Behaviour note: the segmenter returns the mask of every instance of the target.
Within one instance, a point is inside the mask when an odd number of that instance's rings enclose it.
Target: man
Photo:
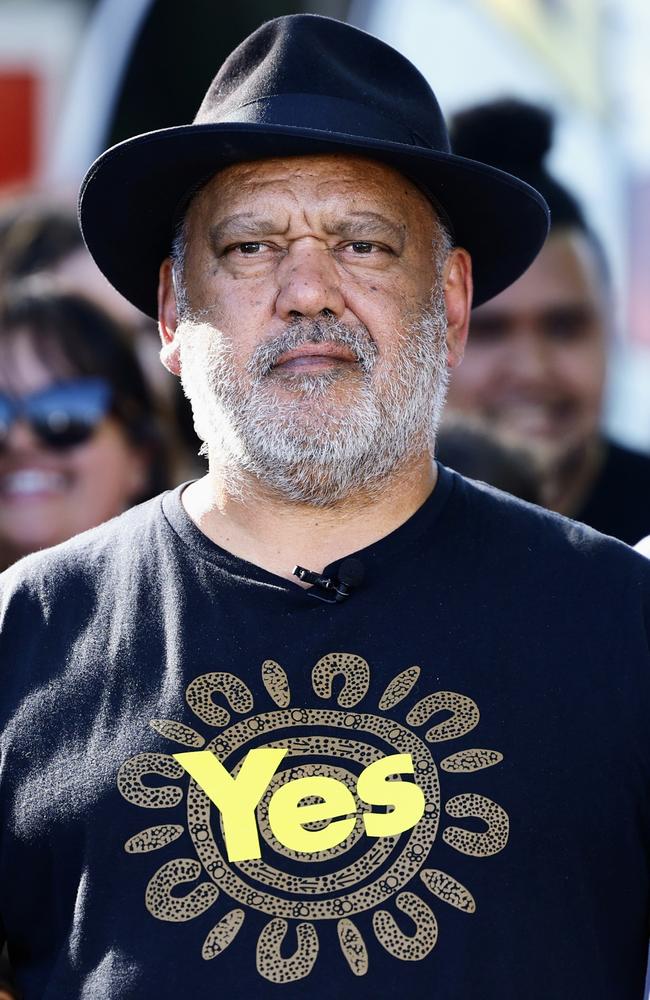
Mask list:
[[[194,125],[134,139],[100,158],[85,183],[81,212],[86,239],[106,273],[134,301],[153,313],[157,278],[164,362],[183,379],[211,463],[208,475],[60,548],[26,560],[5,577],[0,914],[21,986],[38,997],[378,996],[474,1000],[641,996],[647,934],[648,649],[643,620],[649,581],[647,563],[624,546],[434,466],[433,441],[447,370],[461,360],[470,304],[471,260],[479,300],[494,294],[524,268],[543,240],[547,219],[542,200],[516,179],[450,155],[436,101],[418,71],[385,44],[334,20],[299,15],[270,22],[241,44],[216,77]]]
[[[542,474],[545,505],[634,545],[650,528],[650,459],[606,439],[601,425],[608,350],[612,337],[612,291],[605,255],[574,196],[548,172],[544,160],[552,144],[553,117],[543,109],[515,99],[506,99],[472,107],[455,116],[452,127],[453,148],[461,154],[518,174],[542,192],[551,210],[552,225],[549,238],[535,261],[522,277],[473,313],[465,362],[452,378],[449,395],[449,410],[481,420],[499,439],[526,444],[537,459]]]

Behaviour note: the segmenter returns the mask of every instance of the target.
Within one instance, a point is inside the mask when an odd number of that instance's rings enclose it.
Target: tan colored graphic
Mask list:
[[[319,946],[318,936],[312,923],[299,923],[295,927],[298,944],[295,952],[288,958],[283,958],[280,953],[280,949],[288,930],[287,920],[281,919],[273,919],[267,923],[259,935],[256,958],[258,970],[263,977],[274,983],[284,983],[304,978],[310,973],[316,960]]]
[[[496,854],[504,848],[507,842],[509,831],[509,820],[507,814],[499,805],[487,798],[474,794],[464,794],[451,799],[446,806],[447,813],[454,818],[478,817],[486,822],[487,830],[482,833],[471,832],[456,826],[450,826],[443,833],[443,840],[462,853],[478,857],[482,857]]]
[[[394,707],[405,698],[409,694],[419,678],[420,674],[420,667],[415,665],[406,669],[400,673],[389,683],[379,701],[378,706],[382,711],[386,711]]]
[[[211,959],[222,953],[234,939],[243,924],[245,917],[244,911],[240,909],[235,909],[230,911],[223,917],[218,922],[212,929],[206,938],[202,950],[202,957],[207,960]]]
[[[188,747],[199,749],[205,745],[205,738],[190,727],[171,720],[150,720],[150,726],[163,736],[175,742]]]
[[[373,916],[373,924],[376,936],[385,949],[396,958],[410,961],[423,959],[433,948],[437,941],[438,930],[435,916],[425,902],[411,892],[404,892],[397,895],[395,901],[397,908],[408,915],[416,926],[416,933],[410,936],[402,932],[391,913],[386,910],[378,910]]]
[[[322,698],[332,698],[332,684],[335,677],[340,675],[344,677],[345,682],[337,700],[338,704],[343,707],[353,707],[366,695],[370,681],[370,674],[368,664],[363,658],[349,654],[334,653],[326,655],[317,662],[312,671],[312,682],[314,691]]]
[[[452,713],[450,717],[432,726],[425,734],[426,741],[437,742],[458,738],[473,730],[478,724],[480,715],[478,708],[471,698],[453,692],[441,691],[429,695],[417,702],[407,715],[407,721],[410,725],[421,726],[441,711],[447,710]]]
[[[290,691],[288,679],[286,673],[282,667],[273,660],[266,660],[262,665],[262,681],[267,691],[277,706],[284,708],[288,706],[290,702]]]
[[[481,749],[468,749],[449,756],[440,762],[441,769],[452,773],[456,772],[471,772],[490,767],[502,761],[503,755],[497,751]]]
[[[178,824],[164,824],[146,829],[132,837],[125,843],[124,848],[127,853],[146,853],[160,849],[180,837],[184,831],[184,827]]]
[[[192,919],[209,909],[219,895],[218,888],[207,882],[203,882],[182,897],[172,896],[172,890],[183,883],[196,881],[201,875],[200,865],[193,859],[180,858],[171,860],[162,866],[150,880],[146,890],[145,899],[147,909],[160,920],[182,922]]]
[[[367,950],[363,938],[354,923],[349,918],[343,918],[337,922],[337,930],[340,946],[353,974],[359,976],[364,975],[368,970],[369,963]]]
[[[471,893],[460,883],[452,877],[439,870],[433,869],[425,869],[420,872],[420,877],[429,890],[441,900],[464,912],[471,913],[476,912],[476,903]]]
[[[183,799],[183,790],[177,786],[168,785],[153,787],[142,783],[142,776],[155,775],[177,779],[183,776],[183,769],[171,756],[157,753],[142,753],[128,760],[120,769],[117,780],[119,791],[126,800],[135,805],[147,808],[166,808],[177,805]]]
[[[215,727],[226,726],[230,719],[230,715],[227,710],[216,705],[213,699],[213,695],[221,693],[231,708],[241,714],[251,711],[253,706],[253,697],[248,687],[233,674],[226,672],[216,672],[203,675],[195,679],[188,687],[186,693],[186,701],[196,716],[206,724]]]
[[[432,751],[438,744],[464,736],[479,725],[478,705],[467,695],[446,691],[431,692],[400,711],[406,721],[357,709],[371,689],[370,665],[356,654],[332,653],[321,658],[311,670],[315,707],[291,707],[290,681],[282,666],[270,658],[261,665],[262,696],[274,707],[256,713],[251,688],[233,673],[216,671],[199,676],[187,687],[186,700],[197,720],[218,732],[204,735],[182,722],[157,719],[150,726],[173,744],[212,752],[235,779],[251,747],[287,750],[257,806],[255,813],[263,857],[230,862],[226,853],[222,817],[203,790],[168,753],[140,753],[123,764],[118,775],[118,789],[127,801],[142,808],[171,809],[186,801],[186,824],[171,822],[148,827],[130,838],[123,848],[132,855],[164,849],[185,834],[183,852],[191,844],[196,856],[167,860],[150,879],[145,892],[145,906],[156,919],[179,922],[194,919],[218,902],[223,911],[202,944],[202,958],[208,961],[222,954],[233,942],[250,912],[267,915],[257,940],[256,963],[259,975],[274,983],[293,982],[310,975],[319,951],[318,921],[335,921],[342,955],[353,976],[365,975],[372,960],[369,944],[373,937],[391,956],[404,961],[421,961],[435,947],[439,933],[436,917],[420,891],[469,915],[477,909],[472,893],[449,874],[429,865],[444,812],[453,819],[478,818],[486,828],[480,832],[448,824],[441,835],[446,844],[463,854],[478,858],[501,852],[508,840],[508,816],[498,804],[479,794],[456,794],[442,807],[439,768],[449,782],[500,763],[503,754],[491,749],[462,749],[436,762]],[[335,779],[347,788],[357,806],[354,826],[346,840],[329,849],[310,854],[289,849],[274,834],[269,821],[269,805],[274,794],[292,780],[317,777]],[[359,776],[370,764],[394,754],[410,754],[414,779],[424,796],[424,814],[417,824],[400,835],[381,837],[366,836],[363,817],[374,810],[356,793]],[[409,666],[394,676],[374,703],[385,713],[405,701],[422,678],[419,666]],[[314,830],[328,826],[329,819],[304,826]],[[331,705],[316,707],[318,699]],[[294,866],[305,866],[299,875]]]

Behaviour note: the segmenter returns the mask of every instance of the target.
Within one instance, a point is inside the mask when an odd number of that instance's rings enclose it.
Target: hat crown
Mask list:
[[[548,229],[548,209],[538,193],[511,175],[451,153],[445,123],[434,94],[421,73],[406,58],[381,41],[345,23],[316,15],[290,15],[265,23],[232,53],[215,77],[193,123],[155,131],[122,142],[98,158],[86,174],[80,195],[80,217],[85,239],[99,267],[120,292],[151,317],[157,316],[157,287],[161,261],[168,255],[180,216],[189,199],[207,179],[234,164],[279,157],[349,155],[369,157],[390,166],[420,186],[450,221],[456,242],[472,254],[476,305],[497,294],[525,270],[543,243]]]
[[[315,129],[377,138],[448,152],[450,147],[445,122],[434,93],[421,73],[403,56],[390,46],[361,30],[339,21],[317,15],[300,14],[281,17],[265,23],[239,45],[224,63],[212,82],[194,120],[195,125],[235,122]]]

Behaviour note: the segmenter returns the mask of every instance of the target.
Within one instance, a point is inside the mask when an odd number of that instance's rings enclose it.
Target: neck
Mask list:
[[[414,458],[389,480],[380,492],[352,494],[332,506],[324,508],[287,501],[253,478],[235,495],[227,492],[227,478],[222,476],[217,465],[212,461],[207,476],[190,485],[183,493],[182,501],[187,513],[205,535],[225,550],[274,574],[297,582],[291,571],[298,564],[320,573],[325,566],[369,545],[393,531],[403,523],[423,504],[436,485],[437,468],[428,453]]]

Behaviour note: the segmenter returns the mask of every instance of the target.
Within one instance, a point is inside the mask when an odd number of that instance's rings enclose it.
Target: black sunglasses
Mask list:
[[[112,399],[111,387],[105,379],[90,377],[56,383],[42,390],[18,397],[0,392],[0,448],[4,446],[12,424],[18,419],[26,420],[33,431],[44,446],[55,449],[64,449],[86,442],[91,438],[100,422],[108,413]]]

